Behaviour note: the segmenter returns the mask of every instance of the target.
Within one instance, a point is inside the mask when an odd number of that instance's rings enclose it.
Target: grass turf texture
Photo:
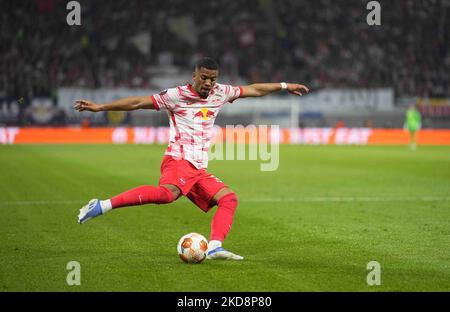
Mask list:
[[[164,146],[62,145],[0,146],[0,207],[2,215],[0,222],[0,291],[324,291],[450,291],[450,147],[420,147],[414,153],[406,147],[281,146],[279,170],[272,172],[260,172],[258,161],[212,161],[209,170],[235,190],[240,200],[234,225],[224,246],[246,258],[243,262],[206,261],[198,265],[187,265],[177,257],[176,244],[182,235],[194,231],[209,236],[210,221],[215,210],[205,214],[184,197],[171,205],[150,205],[120,209],[81,225],[76,223],[77,210],[91,198],[106,198],[139,185],[157,183]],[[81,263],[81,285],[69,287],[66,283],[66,265],[71,259]],[[381,286],[367,286],[367,262],[375,260],[381,264]]]

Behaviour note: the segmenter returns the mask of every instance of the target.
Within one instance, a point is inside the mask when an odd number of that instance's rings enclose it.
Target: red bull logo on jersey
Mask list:
[[[215,113],[206,108],[202,108],[201,110],[194,114],[194,118],[203,118],[201,119],[206,120],[215,116]]]

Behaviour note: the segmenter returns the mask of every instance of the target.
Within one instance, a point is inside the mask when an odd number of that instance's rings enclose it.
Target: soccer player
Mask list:
[[[116,208],[138,205],[153,204],[167,204],[173,202],[182,195],[186,196],[204,212],[208,212],[213,206],[218,205],[217,210],[212,220],[210,238],[207,254],[207,259],[225,259],[242,260],[242,257],[222,248],[222,243],[230,230],[238,202],[235,192],[215,176],[206,171],[208,160],[208,150],[212,136],[213,125],[219,111],[224,104],[231,103],[238,98],[251,97],[260,97],[278,91],[285,90],[295,95],[302,95],[310,91],[306,86],[294,83],[261,83],[244,86],[233,86],[216,83],[219,72],[218,64],[212,58],[202,58],[197,62],[192,77],[194,83],[168,89],[152,96],[130,97],[104,104],[98,104],[85,100],[79,100],[75,102],[74,108],[79,111],[89,111],[93,112],[108,111],[127,111],[141,109],[165,110],[168,114],[170,127],[170,139],[161,166],[161,176],[157,186],[149,185],[140,186],[105,200],[91,199],[89,203],[80,209],[78,220],[80,224]]]
[[[409,131],[410,143],[410,149],[415,150],[416,148],[416,133],[421,127],[421,116],[419,112],[415,107],[414,105],[411,105],[407,111],[406,114],[404,126],[404,129]]]

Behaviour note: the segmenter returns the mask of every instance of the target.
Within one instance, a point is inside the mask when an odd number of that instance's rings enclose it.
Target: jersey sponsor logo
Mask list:
[[[202,108],[202,109],[198,111],[198,112],[194,114],[194,118],[203,118],[201,119],[206,120],[211,118],[215,116],[215,113],[206,108]]]

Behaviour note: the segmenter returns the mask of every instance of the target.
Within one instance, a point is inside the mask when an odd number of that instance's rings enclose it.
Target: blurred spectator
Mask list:
[[[364,119],[363,127],[368,128],[373,128],[373,122],[370,118],[365,120]]]
[[[336,121],[334,128],[338,129],[339,128],[345,128],[345,124],[344,120],[340,119]]]
[[[89,118],[83,118],[81,123],[81,127],[84,128],[89,128],[90,126],[90,122]]]

